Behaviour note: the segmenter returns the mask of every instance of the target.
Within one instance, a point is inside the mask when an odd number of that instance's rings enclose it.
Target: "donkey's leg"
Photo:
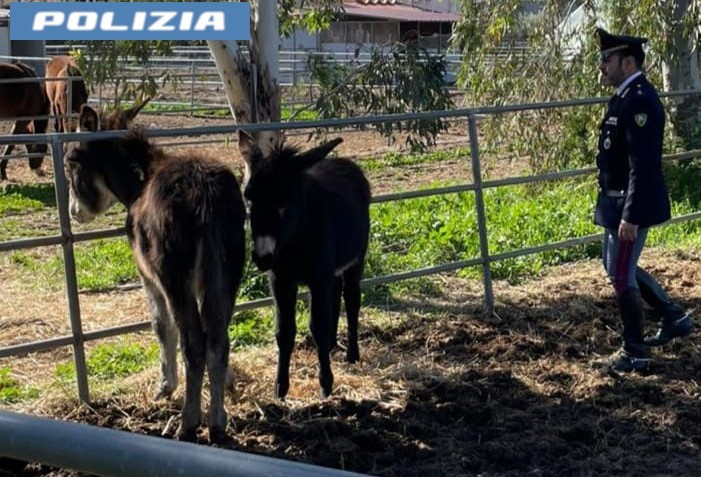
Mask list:
[[[0,160],[0,180],[4,181],[8,179],[6,172],[8,160],[3,157],[9,155],[10,155],[14,149],[15,145],[13,144],[7,144],[4,148],[2,153],[0,156],[4,158]],[[21,121],[16,121],[13,125],[8,135],[12,135],[17,133],[18,125]]]
[[[159,289],[151,282],[144,279],[143,282],[151,317],[152,327],[158,339],[160,347],[160,358],[162,377],[159,391],[155,399],[169,398],[178,385],[177,364],[177,350],[178,330],[168,310],[165,299]]]
[[[206,360],[206,340],[205,335],[197,308],[197,304],[195,299],[188,290],[181,289],[175,294],[170,294],[171,308],[180,333],[181,348],[183,353],[186,375],[185,397],[182,412],[182,423],[178,438],[185,441],[194,441],[196,437],[196,430],[201,420],[201,393]]]
[[[348,343],[346,357],[346,361],[353,364],[359,360],[358,331],[359,312],[361,301],[361,293],[360,284],[363,268],[362,263],[349,268],[344,275],[344,281],[343,292],[347,318],[347,325]]]
[[[230,344],[228,334],[228,328],[231,318],[235,297],[231,295],[230,290],[224,290],[221,283],[210,283],[205,294],[201,312],[203,321],[206,325],[207,367],[210,383],[209,430],[210,443],[222,443],[226,438],[227,415],[224,406],[224,396],[227,383],[227,374],[229,370],[229,358]]]
[[[331,335],[330,349],[333,350],[337,344],[337,336],[341,305],[341,301],[344,279],[341,277],[336,277],[334,285],[333,305],[332,312],[332,322],[330,331]]]
[[[332,312],[333,306],[335,280],[324,279],[320,279],[310,284],[311,304],[311,316],[310,327],[314,341],[316,346],[319,363],[319,379],[322,397],[325,398],[331,394],[334,380],[330,362],[331,340],[330,342],[331,332],[330,328],[333,324]]]
[[[289,389],[289,368],[296,335],[295,307],[297,298],[298,284],[292,280],[277,277],[272,271],[269,275],[270,288],[276,305],[276,327],[275,334],[279,352],[276,385],[276,396],[281,399],[285,397]]]

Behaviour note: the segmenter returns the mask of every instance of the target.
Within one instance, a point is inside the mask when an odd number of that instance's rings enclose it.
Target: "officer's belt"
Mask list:
[[[617,198],[621,198],[626,196],[626,191],[624,190],[614,190],[608,189],[610,190],[605,190],[601,192],[608,197]]]

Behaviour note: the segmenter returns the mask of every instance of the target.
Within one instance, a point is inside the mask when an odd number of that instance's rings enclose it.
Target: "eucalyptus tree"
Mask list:
[[[630,2],[610,0],[544,0],[540,2],[526,2],[522,0],[457,0],[461,17],[454,28],[453,43],[463,57],[458,81],[469,93],[470,103],[481,105],[546,101],[610,95],[597,81],[597,48],[594,32],[596,25],[604,25],[612,31],[650,37],[646,72],[667,91],[691,90],[700,91],[699,62],[701,0],[665,0]],[[484,123],[485,147],[503,148],[504,129],[508,127],[508,152],[529,157],[532,169],[541,170],[593,162],[600,112],[597,108],[579,107],[574,109],[530,112],[499,117]],[[668,147],[690,148],[700,146],[701,95],[673,98]],[[565,21],[575,8],[580,8],[580,24],[565,30]],[[539,4],[539,13],[525,15],[524,5]],[[574,52],[570,46],[574,44],[579,46]]]
[[[316,101],[307,107],[315,108],[323,118],[443,109],[449,109],[453,104],[443,79],[446,73],[445,62],[442,56],[434,56],[412,44],[395,44],[373,51],[368,64],[353,62],[341,67],[317,57],[309,64],[321,93]],[[278,55],[281,35],[289,34],[296,27],[316,32],[328,27],[332,20],[339,19],[343,13],[342,0],[251,0],[251,39],[247,45],[237,41],[207,40],[221,78],[232,115],[238,124],[257,122],[278,122],[281,118],[281,95],[278,77]],[[80,59],[89,83],[100,84],[109,78],[118,78],[118,60],[128,58],[145,65],[153,49],[166,55],[172,46],[171,42],[122,41],[116,42],[87,42]],[[374,125],[376,129],[389,138],[398,130],[407,131],[407,144],[416,149],[435,142],[438,133],[448,127],[445,121],[433,120]],[[125,94],[132,96],[150,96],[169,79],[168,74],[156,79],[146,71],[139,82],[122,82],[118,84],[115,103]],[[285,139],[279,130],[253,134],[254,142],[265,156]]]

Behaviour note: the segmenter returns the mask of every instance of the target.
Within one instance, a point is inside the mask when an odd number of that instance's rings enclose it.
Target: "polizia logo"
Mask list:
[[[95,2],[62,3],[46,2],[11,2],[10,7],[10,39],[15,40],[250,40],[250,5],[246,2],[133,2],[129,3]]]

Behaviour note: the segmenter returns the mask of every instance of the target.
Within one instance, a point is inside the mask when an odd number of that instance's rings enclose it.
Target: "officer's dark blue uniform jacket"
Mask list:
[[[600,189],[594,217],[595,223],[609,229],[618,229],[621,219],[641,227],[647,227],[661,223],[670,218],[670,203],[661,168],[662,144],[665,118],[663,108],[656,90],[643,75],[639,75],[619,94],[614,95],[609,102],[608,110],[600,126],[597,161]]]

